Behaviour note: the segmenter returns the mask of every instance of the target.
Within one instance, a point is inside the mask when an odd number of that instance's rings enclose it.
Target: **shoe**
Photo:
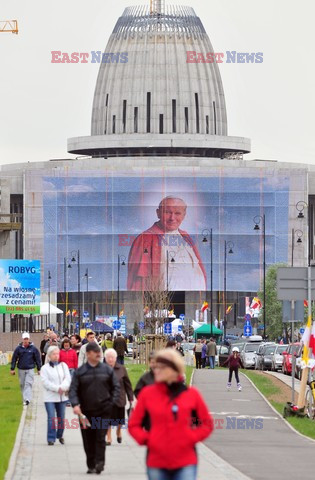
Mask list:
[[[97,473],[96,472],[94,468],[92,469],[89,468],[86,473],[89,474]]]
[[[122,442],[122,437],[117,437],[117,441],[120,445]]]
[[[229,382],[227,385],[227,389],[229,392],[231,388],[231,384]]]
[[[28,406],[30,402],[27,400],[23,402],[24,407],[25,406]]]
[[[96,474],[100,474],[104,469],[104,468],[103,464],[96,464],[95,469]]]
[[[62,436],[59,440],[60,444],[64,445],[65,443],[64,439]]]
[[[241,392],[242,391],[242,387],[240,384],[238,387],[238,391]]]
[[[49,441],[48,444],[50,446],[54,445],[54,442]]]

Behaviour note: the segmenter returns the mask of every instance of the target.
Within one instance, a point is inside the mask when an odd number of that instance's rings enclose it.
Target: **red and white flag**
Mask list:
[[[309,343],[309,348],[312,352],[314,357],[315,357],[315,322],[314,320],[312,327]]]

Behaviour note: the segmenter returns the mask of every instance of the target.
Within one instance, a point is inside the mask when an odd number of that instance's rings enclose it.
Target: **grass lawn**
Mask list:
[[[133,389],[134,389],[139,379],[147,370],[147,366],[142,364],[132,364],[130,359],[130,362],[129,359],[125,362],[125,366],[128,372],[129,377],[131,381]],[[193,371],[193,367],[189,366],[186,366],[186,384],[188,385],[190,384],[191,376]]]
[[[19,386],[18,375],[12,376],[10,374],[10,365],[5,366],[0,366],[0,480],[2,480],[7,469],[9,460],[14,444],[16,435],[20,420],[22,409],[22,400]]]
[[[274,384],[272,380],[265,375],[260,374],[255,372],[246,370],[241,370],[255,385],[258,389],[268,400],[275,409],[276,409],[282,416],[285,404],[286,403],[277,401],[274,398],[281,397],[282,391],[281,387]],[[315,440],[315,421],[308,418],[288,417],[285,419],[299,432]]]

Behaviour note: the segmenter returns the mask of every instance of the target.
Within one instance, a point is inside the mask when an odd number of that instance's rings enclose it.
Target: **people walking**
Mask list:
[[[72,334],[74,335],[71,335],[70,340],[71,344],[71,348],[76,351],[77,356],[79,356],[80,349],[82,345],[81,340],[81,339],[80,335],[76,334]]]
[[[213,419],[209,413],[209,409],[202,398],[198,390],[193,387],[187,387],[182,381],[185,367],[183,358],[174,349],[166,349],[157,353],[155,371],[155,383],[143,389],[139,395],[137,404],[129,420],[129,432],[139,444],[147,446],[147,453],[146,457],[148,480],[197,480],[197,457],[195,445],[209,436],[213,429]],[[143,423],[148,416],[150,419],[151,427],[149,431],[143,429]],[[194,419],[199,421],[193,423]]]
[[[118,402],[114,405],[111,416],[112,419],[111,426],[109,426],[107,433],[107,438],[106,445],[111,445],[112,441],[111,430],[112,426],[117,426],[117,442],[122,444],[122,426],[125,425],[125,414],[126,398],[127,396],[130,406],[130,410],[132,407],[132,403],[134,399],[133,391],[129,377],[126,368],[122,365],[117,362],[117,352],[113,349],[107,349],[105,352],[105,360],[108,365],[113,368],[120,385],[120,396]]]
[[[155,352],[151,351],[149,355],[149,371],[148,371],[142,375],[138,381],[134,390],[135,395],[137,399],[139,395],[143,388],[154,383],[154,371],[156,363],[155,360]]]
[[[88,344],[91,343],[96,344],[101,354],[102,351],[101,348],[96,341],[94,332],[90,331],[91,332],[88,332],[86,336],[87,340],[87,343],[83,344],[80,349],[78,360],[78,367],[81,367],[87,361],[86,350]],[[103,355],[102,358],[100,356],[100,361],[104,360],[103,359]]]
[[[196,369],[201,369],[202,364],[201,360],[202,350],[202,346],[201,339],[198,339],[197,342],[194,347],[195,360],[196,364]]]
[[[39,351],[30,340],[30,335],[26,332],[22,334],[22,341],[15,349],[12,357],[10,374],[15,376],[15,367],[17,366],[20,386],[23,399],[23,403],[26,407],[32,399],[32,390],[34,379],[34,369],[36,364],[38,375],[41,369],[41,360]]]
[[[64,338],[60,352],[60,356],[59,361],[64,363],[68,366],[71,378],[73,377],[74,370],[75,371],[78,367],[78,358],[77,354],[73,348],[71,348],[70,338]]]
[[[105,438],[111,417],[113,405],[118,404],[120,397],[120,389],[119,382],[113,370],[108,364],[101,362],[102,356],[101,348],[93,341],[88,343],[86,347],[86,362],[79,368],[75,371],[70,388],[69,396],[73,409],[74,414],[79,415],[84,428],[81,428],[84,448],[86,455],[88,469],[87,473],[100,473],[104,470],[105,460]],[[85,416],[92,428],[87,427]]]
[[[44,338],[41,341],[40,345],[41,361],[42,365],[46,364],[45,363],[46,354],[44,350],[45,346],[49,340],[49,336],[48,334],[44,334]]]
[[[117,336],[114,341],[113,344],[113,348],[116,350],[117,354],[117,362],[123,365],[124,365],[124,354],[127,353],[128,355],[128,350],[126,341],[124,337],[122,335],[120,331],[117,331]]]
[[[214,369],[215,367],[215,363],[216,347],[216,343],[213,338],[210,338],[210,340],[207,346],[207,355],[209,358],[209,363],[210,369]]]
[[[104,353],[106,349],[113,348],[113,342],[112,337],[110,333],[108,333],[105,335],[105,339],[101,342],[101,346]]]
[[[41,378],[44,389],[44,402],[47,414],[47,441],[49,446],[53,446],[57,438],[61,444],[64,444],[64,437],[63,439],[64,428],[65,408],[68,398],[68,393],[71,381],[70,373],[67,364],[60,361],[60,349],[56,346],[50,346],[47,352],[47,363],[42,367],[41,374]]]
[[[182,356],[186,355],[184,353],[184,351],[181,345],[181,342],[177,341],[176,346],[176,351],[178,351]]]
[[[51,346],[56,346],[59,348],[60,348],[61,342],[60,342],[56,333],[51,331],[49,334],[49,339],[46,343],[44,347],[44,353],[47,354],[48,348]],[[47,359],[45,359],[45,362],[47,362]]]
[[[202,345],[201,359],[202,363],[202,368],[204,369],[206,367],[207,359],[207,344],[206,340],[203,340]]]
[[[241,391],[242,387],[240,383],[239,376],[238,372],[239,368],[244,368],[244,366],[239,354],[239,350],[238,347],[233,347],[232,352],[232,353],[223,364],[222,366],[228,365],[229,369],[229,375],[228,379],[227,388],[229,390],[231,389],[231,385],[233,373],[234,372],[238,390]]]

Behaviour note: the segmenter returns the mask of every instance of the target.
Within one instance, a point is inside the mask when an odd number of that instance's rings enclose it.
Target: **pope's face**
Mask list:
[[[173,231],[178,229],[183,221],[185,217],[186,213],[186,208],[185,204],[178,199],[168,199],[163,202],[160,208],[157,209],[157,215],[160,221],[162,228],[166,231]]]

